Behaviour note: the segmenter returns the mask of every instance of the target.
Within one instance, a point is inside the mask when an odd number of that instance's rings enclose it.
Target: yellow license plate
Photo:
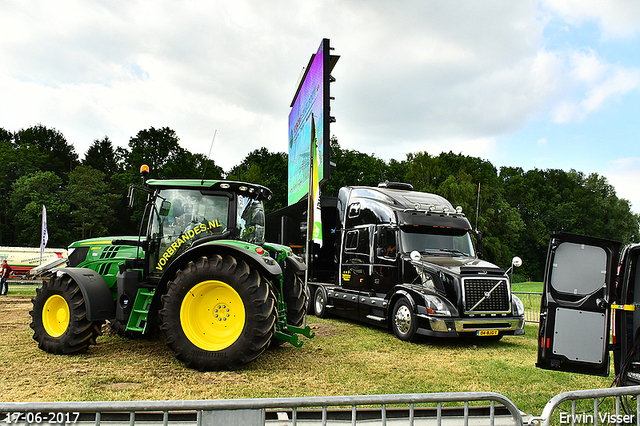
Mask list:
[[[499,331],[497,330],[478,330],[477,332],[477,336],[495,336],[499,334]]]

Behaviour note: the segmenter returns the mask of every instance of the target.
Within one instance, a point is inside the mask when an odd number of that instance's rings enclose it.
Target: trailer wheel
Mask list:
[[[304,287],[304,290],[306,294],[307,300],[306,313],[309,314],[314,314],[314,305],[311,290],[312,292],[312,288],[306,283]]]
[[[32,319],[30,326],[34,331],[33,339],[37,341],[40,349],[53,354],[70,354],[84,350],[90,345],[96,343],[96,339],[101,333],[100,329],[101,323],[88,321],[86,317],[86,308],[85,301],[80,288],[76,282],[69,276],[58,277],[56,276],[36,290],[36,295],[32,302],[33,309],[29,312]]]
[[[404,341],[413,341],[415,338],[417,327],[417,320],[412,306],[408,299],[404,297],[402,297],[395,303],[391,320],[391,324],[393,331],[397,338]]]
[[[326,289],[322,286],[318,286],[315,292],[314,299],[314,312],[316,317],[323,318],[326,316],[327,294]]]
[[[166,338],[166,343],[174,352],[175,356],[189,367],[202,371],[233,370],[243,367],[261,354],[267,347],[272,337],[275,318],[273,310],[274,302],[270,295],[268,283],[256,269],[230,255],[223,257],[215,255],[209,258],[203,257],[194,262],[189,262],[168,285],[167,293],[162,296],[162,308],[159,313],[161,328]]]

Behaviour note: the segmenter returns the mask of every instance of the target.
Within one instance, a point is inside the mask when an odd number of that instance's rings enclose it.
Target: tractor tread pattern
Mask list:
[[[85,350],[91,345],[96,343],[96,339],[101,333],[101,323],[92,322],[87,319],[85,300],[78,284],[69,276],[56,277],[52,278],[49,282],[45,281],[42,286],[36,290],[36,296],[32,300],[32,309],[29,313],[32,319],[30,326],[34,331],[33,339],[37,341],[40,349],[53,354],[71,354]],[[60,295],[65,299],[69,307],[70,313],[69,325],[64,333],[58,337],[52,337],[45,330],[42,318],[44,305],[48,299],[55,295]]]
[[[188,367],[202,371],[237,370],[255,359],[265,350],[272,338],[275,319],[273,312],[274,301],[269,292],[269,284],[256,269],[230,255],[213,255],[209,257],[202,257],[195,261],[190,261],[183,269],[178,271],[173,281],[168,282],[167,293],[162,296],[162,308],[159,312],[161,327],[167,346],[173,350],[176,358],[184,362]],[[208,351],[197,348],[186,336],[180,322],[180,312],[182,301],[186,293],[197,284],[206,280],[220,280],[233,287],[242,297],[246,313],[245,326],[240,337],[227,348],[217,351]]]

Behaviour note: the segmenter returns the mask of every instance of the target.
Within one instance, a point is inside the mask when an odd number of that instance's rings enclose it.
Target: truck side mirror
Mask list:
[[[514,256],[512,260],[511,265],[506,272],[506,274],[509,274],[515,267],[519,267],[523,264],[522,259],[517,256]]]
[[[482,232],[477,230],[473,232],[476,236],[477,242],[476,252],[478,258],[482,258],[483,240]]]

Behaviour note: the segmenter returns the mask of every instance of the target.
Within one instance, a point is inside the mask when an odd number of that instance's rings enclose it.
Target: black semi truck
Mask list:
[[[498,340],[504,335],[524,335],[524,310],[522,302],[512,293],[507,271],[478,257],[472,236],[475,232],[460,208],[454,209],[450,202],[438,195],[414,191],[410,184],[386,182],[376,187],[353,186],[340,188],[338,197],[321,197],[323,245],[308,243],[306,214],[307,204],[306,200],[267,215],[267,238],[308,254],[306,283],[310,299],[309,311],[320,317],[329,313],[375,325],[391,328],[400,340],[412,341],[419,335],[442,337],[475,337]],[[519,266],[520,260],[515,257],[512,266]]]

